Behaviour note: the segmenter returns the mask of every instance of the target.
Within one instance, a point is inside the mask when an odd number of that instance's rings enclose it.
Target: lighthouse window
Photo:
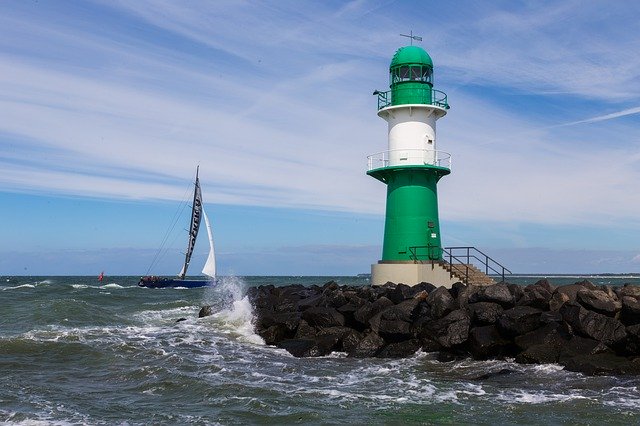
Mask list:
[[[405,80],[409,78],[409,67],[407,66],[401,66],[400,69],[400,78],[401,80]]]
[[[412,68],[411,66],[411,80],[420,80],[421,74],[421,67],[417,66],[413,66]]]
[[[433,71],[428,67],[424,67],[422,70],[422,81],[429,82],[431,81],[431,77],[432,75],[431,71]]]

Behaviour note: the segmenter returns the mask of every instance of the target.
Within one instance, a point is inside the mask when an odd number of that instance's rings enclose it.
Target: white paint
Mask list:
[[[446,115],[447,109],[433,105],[411,104],[386,107],[379,111],[378,115],[388,122],[388,136],[389,166],[406,165],[434,164],[436,160],[435,154],[436,148],[436,120]]]

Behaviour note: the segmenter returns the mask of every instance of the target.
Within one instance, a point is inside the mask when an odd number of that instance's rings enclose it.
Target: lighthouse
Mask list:
[[[436,134],[436,121],[447,114],[449,107],[447,96],[444,92],[434,89],[434,68],[432,59],[426,51],[418,46],[411,45],[399,48],[393,57],[389,68],[390,90],[383,92],[376,90],[378,105],[378,115],[388,123],[388,150],[368,156],[368,174],[386,185],[386,211],[382,257],[371,269],[371,285],[381,285],[389,281],[413,285],[425,281],[437,285],[450,286],[457,281],[444,266],[438,207],[437,183],[451,172],[451,157],[449,153],[438,149]]]

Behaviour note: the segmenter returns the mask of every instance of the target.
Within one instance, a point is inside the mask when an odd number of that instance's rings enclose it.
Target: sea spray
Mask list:
[[[247,286],[246,282],[240,277],[229,276],[218,278],[217,285],[206,288],[203,298],[203,304],[209,304],[213,312],[212,319],[216,324],[220,331],[236,336],[239,340],[244,342],[263,345],[265,341],[254,332],[254,319],[253,308],[246,294]]]

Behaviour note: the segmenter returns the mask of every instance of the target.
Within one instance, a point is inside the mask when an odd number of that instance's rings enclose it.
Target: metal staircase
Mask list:
[[[498,275],[503,283],[505,280],[505,275],[511,274],[511,271],[481,251],[474,247],[452,247],[444,248],[429,246],[415,246],[409,248],[411,258],[415,263],[436,262],[445,268],[451,277],[455,277],[465,284],[486,285],[494,284],[496,280],[488,274]]]

